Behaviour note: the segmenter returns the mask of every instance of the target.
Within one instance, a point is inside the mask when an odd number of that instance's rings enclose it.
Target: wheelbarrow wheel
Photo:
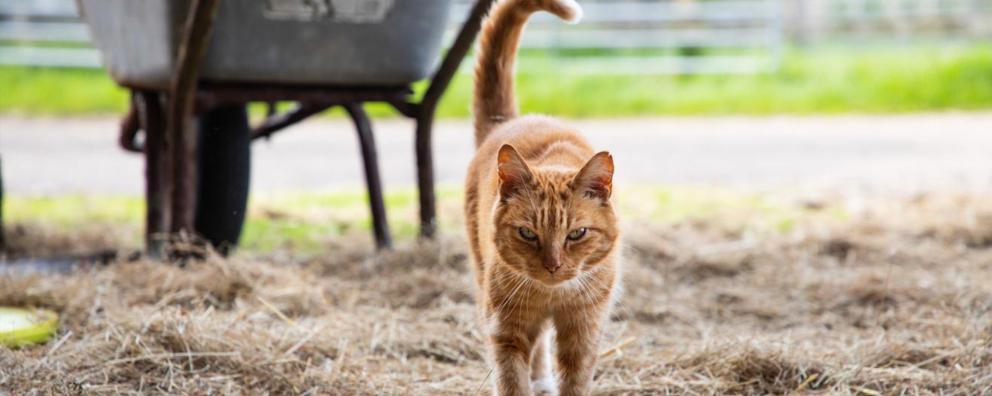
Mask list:
[[[237,245],[244,224],[250,177],[250,130],[246,106],[238,105],[212,109],[201,116],[199,120],[198,171],[199,177],[194,226],[197,233],[208,241],[222,254],[226,254]]]

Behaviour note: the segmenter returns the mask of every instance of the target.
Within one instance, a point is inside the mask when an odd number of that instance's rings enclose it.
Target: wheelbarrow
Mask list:
[[[167,241],[179,234],[199,234],[223,252],[236,245],[244,221],[250,174],[250,143],[333,107],[343,106],[358,132],[376,244],[382,249],[391,245],[373,134],[363,103],[386,102],[404,116],[415,120],[416,172],[419,192],[420,236],[430,238],[436,231],[431,131],[436,107],[479,31],[481,20],[494,0],[477,0],[448,51],[437,63],[453,0],[259,0],[245,1],[193,0],[80,0],[81,10],[112,79],[132,92],[131,108],[121,123],[120,145],[127,150],[144,153],[146,169],[146,247],[153,256],[161,255]],[[249,102],[269,103],[269,112],[263,122],[250,126],[246,109]],[[411,84],[430,77],[425,95],[415,100]],[[295,102],[293,110],[275,112],[275,102]]]

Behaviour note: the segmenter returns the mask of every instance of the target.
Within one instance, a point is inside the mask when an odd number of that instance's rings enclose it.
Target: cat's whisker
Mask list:
[[[513,307],[514,309],[518,308],[522,305],[529,301],[532,295],[535,290],[535,287],[533,287],[534,282],[531,279],[524,277],[525,281],[525,289],[524,291],[525,295],[523,298],[519,298],[515,299],[515,302]]]
[[[519,291],[522,286],[523,288],[529,280],[524,276],[516,276],[517,282],[515,286],[503,301],[497,309],[497,311],[501,311],[505,308],[507,308],[507,304],[513,301],[514,298]]]
[[[594,296],[592,288],[587,277],[583,277],[580,282],[581,286],[581,294],[585,300],[590,300]]]

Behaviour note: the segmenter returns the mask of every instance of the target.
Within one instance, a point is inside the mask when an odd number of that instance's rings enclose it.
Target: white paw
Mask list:
[[[557,389],[557,383],[556,379],[552,376],[545,376],[545,377],[532,381],[532,392],[536,395],[551,395],[553,396],[558,394]]]

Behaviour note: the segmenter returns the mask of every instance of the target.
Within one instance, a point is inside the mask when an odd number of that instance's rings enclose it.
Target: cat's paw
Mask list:
[[[533,394],[536,395],[554,396],[558,395],[557,387],[557,383],[556,379],[552,376],[545,376],[545,377],[532,381],[531,385]]]

